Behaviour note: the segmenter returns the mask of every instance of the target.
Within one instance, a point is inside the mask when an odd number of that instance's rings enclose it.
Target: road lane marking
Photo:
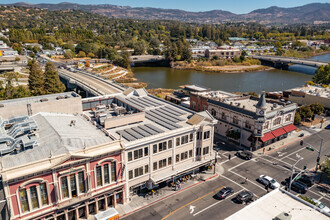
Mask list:
[[[324,196],[322,195],[321,195],[313,191],[309,190],[307,191],[315,195],[320,196]],[[325,200],[330,201],[328,198],[324,197]]]
[[[209,195],[222,189],[223,188],[225,187],[223,186],[219,188],[204,195],[188,203],[173,211],[169,213],[169,214],[162,218],[162,220],[166,219],[167,218],[178,211],[191,204]]]
[[[278,159],[274,157],[267,155],[265,156],[268,157],[269,157],[273,159],[283,163],[289,166],[290,166],[290,171],[293,164],[291,164],[281,160],[282,159]],[[302,171],[303,170],[297,167],[295,167],[295,171],[296,170]],[[265,160],[268,160],[264,158],[265,157],[259,157],[262,158]],[[271,161],[271,163],[275,163],[273,162]]]
[[[277,163],[264,158],[259,158],[262,159],[272,164],[277,166],[278,165],[282,165]],[[285,170],[292,171],[290,170],[292,169],[288,168],[282,166],[278,166],[281,168]],[[292,166],[292,165],[285,163],[288,165]],[[282,161],[281,161],[279,162],[286,163]]]
[[[249,191],[249,190],[240,184],[238,184],[238,183],[223,175],[221,175],[221,176],[230,181],[244,189],[248,191]]]
[[[195,216],[214,206],[224,201],[228,198],[232,197],[236,194],[240,193],[240,192],[244,190],[242,188],[241,190],[229,196],[225,199],[223,199],[209,206],[194,214],[192,215]]]
[[[288,157],[301,151],[305,149],[306,148],[301,148],[297,150],[279,159],[281,160]]]
[[[230,168],[230,169],[227,170],[230,171],[236,168],[237,167],[238,167],[248,162],[251,162],[248,160],[246,161],[245,161],[235,166]]]
[[[259,185],[255,183],[248,179],[247,181],[251,183],[265,191],[268,191],[263,187],[262,187]],[[230,172],[244,179],[245,179],[247,178],[242,176],[242,175],[235,173],[231,171]]]

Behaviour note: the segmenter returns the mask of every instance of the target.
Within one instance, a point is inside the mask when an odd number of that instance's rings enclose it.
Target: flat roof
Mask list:
[[[6,105],[7,104],[24,104],[33,103],[44,102],[44,101],[60,99],[73,98],[80,97],[77,93],[73,92],[65,92],[63,93],[59,93],[46,95],[30,97],[14,99],[4,100],[0,101],[0,104]]]
[[[37,139],[38,145],[31,149],[12,155],[6,155],[1,158],[0,159],[4,168],[8,168],[26,164],[35,161],[41,160],[47,158],[51,155],[55,156],[84,149],[84,147],[90,147],[114,141],[109,137],[108,137],[99,129],[90,122],[89,122],[81,115],[50,113],[39,113],[31,117],[38,126],[37,135]],[[73,120],[74,126],[72,123]]]
[[[296,91],[302,92],[307,94],[316,96],[320,97],[329,98],[330,100],[330,88],[325,88],[317,86],[307,85],[308,86],[298,87],[291,90]]]
[[[273,219],[277,216],[284,212],[292,216],[291,220],[312,220],[310,219],[326,220],[330,218],[319,212],[310,206],[307,205],[285,192],[284,190],[276,189],[253,202],[239,211],[225,219],[227,220],[231,220],[252,219],[256,220]]]

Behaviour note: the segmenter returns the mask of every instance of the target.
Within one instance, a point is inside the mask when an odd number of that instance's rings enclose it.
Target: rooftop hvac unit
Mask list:
[[[292,216],[293,215],[288,214],[290,213],[283,212],[281,213],[274,218],[274,220],[291,220]]]
[[[115,111],[116,115],[120,115],[126,113],[126,111],[125,107],[120,106],[116,106],[118,107],[114,108],[114,113]]]

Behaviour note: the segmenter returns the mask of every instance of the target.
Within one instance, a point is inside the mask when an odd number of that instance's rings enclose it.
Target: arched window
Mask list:
[[[211,111],[212,116],[216,117],[216,112],[213,108]]]
[[[22,212],[28,212],[37,209],[41,208],[45,206],[49,205],[48,191],[48,187],[46,182],[39,182],[41,183],[33,184],[29,185],[31,186],[25,186],[20,188],[19,190],[19,194]],[[29,203],[30,204],[32,205],[30,207]]]
[[[290,121],[291,119],[291,114],[288,114],[286,117],[286,121]]]
[[[104,164],[96,166],[96,186],[99,187],[113,183],[117,181],[117,166],[115,161],[111,162],[105,163]]]
[[[281,118],[279,117],[275,119],[273,123],[273,126],[276,126],[280,124],[281,122]]]
[[[269,127],[269,121],[267,121],[264,125],[264,129],[268,129]]]

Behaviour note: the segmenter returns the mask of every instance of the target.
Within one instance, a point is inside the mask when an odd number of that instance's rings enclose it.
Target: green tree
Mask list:
[[[285,52],[285,50],[278,48],[277,47],[275,55],[278,56],[282,56]]]
[[[301,117],[299,113],[297,112],[296,111],[294,118],[294,124],[299,125],[301,122]]]
[[[183,47],[181,59],[187,61],[191,60],[192,55],[192,51],[190,49],[188,45],[186,45]]]
[[[34,96],[41,95],[45,94],[44,85],[45,83],[44,78],[44,74],[39,64],[36,60],[33,60],[30,65],[30,72],[28,80],[29,85],[29,89],[32,95]]]
[[[22,51],[22,45],[18,43],[14,43],[12,46],[13,50],[16,50],[18,53],[19,55]]]
[[[79,51],[78,55],[77,56],[77,57],[82,58],[86,57],[86,53],[83,51]]]
[[[307,119],[311,118],[313,116],[313,112],[312,111],[308,105],[304,106],[301,107],[297,110],[300,115],[304,120]]]
[[[326,85],[330,84],[330,63],[325,66],[321,66],[317,69],[315,74],[313,78],[313,81],[316,83],[322,84],[326,84]]]
[[[59,77],[58,72],[55,66],[52,62],[48,62],[46,65],[45,70],[44,77],[45,75],[45,84],[44,86],[46,95],[47,94],[60,93],[65,91],[65,87],[63,83],[60,81]]]
[[[240,60],[243,61],[246,59],[245,57],[247,54],[248,53],[244,50],[243,50],[240,57]]]
[[[95,54],[90,52],[90,53],[87,54],[87,57],[94,58],[95,56]]]
[[[65,51],[64,56],[64,58],[69,59],[71,59],[75,57],[75,53],[70,50],[66,50],[68,51]]]
[[[313,113],[314,114],[320,115],[321,114],[324,112],[324,105],[318,103],[314,103],[309,105],[311,110]]]

